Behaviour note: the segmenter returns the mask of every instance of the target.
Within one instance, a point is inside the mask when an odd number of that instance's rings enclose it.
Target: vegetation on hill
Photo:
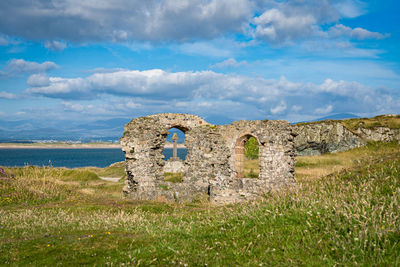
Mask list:
[[[381,115],[376,117],[368,118],[358,118],[339,120],[330,120],[318,121],[298,123],[294,125],[304,125],[324,123],[338,122],[344,125],[348,129],[353,132],[355,132],[357,128],[361,128],[372,129],[378,127],[387,127],[393,129],[400,129],[400,115]]]
[[[298,187],[269,193],[262,201],[216,207],[204,202],[181,204],[170,204],[130,200],[123,197],[121,192],[123,181],[116,183],[103,181],[87,173],[95,171],[85,168],[72,170],[44,167],[5,168],[7,174],[13,174],[14,178],[0,180],[0,265],[115,265],[162,266],[169,265],[184,266],[213,265],[250,266],[337,265],[400,266],[400,146],[398,142],[385,143],[370,143],[364,147],[340,153],[311,157],[299,157],[296,172]]]
[[[372,129],[378,127],[385,127],[393,129],[399,129],[400,127],[400,115],[380,115],[382,116],[378,116],[371,118],[365,118],[349,119],[341,121],[342,124],[351,131],[355,131],[357,128],[361,128]]]

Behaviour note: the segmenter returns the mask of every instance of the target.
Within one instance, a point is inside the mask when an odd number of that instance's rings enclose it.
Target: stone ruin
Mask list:
[[[229,125],[213,125],[198,116],[187,114],[164,113],[134,119],[127,124],[121,141],[122,149],[125,153],[127,178],[124,193],[134,199],[179,202],[183,202],[207,199],[212,203],[231,203],[261,198],[272,190],[296,183],[294,171],[296,159],[296,152],[294,144],[295,134],[288,122],[267,120],[259,121],[244,121],[234,122]],[[163,151],[168,133],[170,128],[176,128],[184,132],[186,137],[184,144],[188,150],[184,161],[177,158],[176,154],[168,161],[164,160]],[[251,136],[259,142],[259,178],[250,178],[244,177],[244,145]],[[164,180],[165,172],[179,172],[182,178],[181,182],[169,182]]]

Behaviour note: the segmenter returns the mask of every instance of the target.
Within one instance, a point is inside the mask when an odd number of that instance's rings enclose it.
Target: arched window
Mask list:
[[[183,177],[184,167],[183,161],[186,159],[187,149],[184,144],[185,138],[184,128],[176,127],[172,127],[169,131],[169,133],[166,138],[166,142],[163,151],[164,159],[166,162],[164,166],[164,181],[171,182],[182,182]]]
[[[166,161],[167,161],[174,157],[174,147],[176,147],[176,155],[177,159],[175,160],[179,160],[184,161],[186,157],[187,152],[187,148],[184,144],[185,138],[185,132],[175,127],[169,129],[169,133],[167,136],[166,141],[163,152],[165,162]]]
[[[247,134],[237,139],[235,147],[235,169],[237,178],[258,178],[259,172],[259,145],[258,141],[253,135]]]

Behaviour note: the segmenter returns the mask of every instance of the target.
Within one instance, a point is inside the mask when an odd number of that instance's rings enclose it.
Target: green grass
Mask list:
[[[245,159],[244,162],[244,172],[243,176],[247,178],[258,178],[259,174],[259,160],[257,159]]]
[[[259,173],[254,171],[254,169],[250,169],[250,171],[246,172],[244,172],[244,177],[247,178],[257,178],[259,177]]]
[[[378,127],[387,127],[393,129],[399,129],[400,127],[400,115],[391,116],[383,115],[382,116],[378,116],[371,118],[362,118],[350,119],[341,121],[342,124],[351,131],[355,131],[358,128],[363,128],[372,129]]]
[[[114,194],[122,189],[123,182],[115,183],[93,180],[83,182],[64,180],[64,169],[28,167],[22,170],[6,169],[7,173],[15,173],[15,180],[0,180],[0,265],[33,266],[74,265],[203,266],[367,266],[400,266],[400,144],[392,142],[387,144],[371,143],[365,147],[341,153],[310,157],[299,157],[296,172],[298,184],[295,188],[272,192],[262,201],[223,206],[212,206],[207,203],[170,204],[130,200]],[[42,189],[48,196],[39,194],[33,197],[25,191],[35,192]],[[3,199],[12,197],[12,201]]]
[[[369,142],[366,146],[339,153],[325,154],[318,156],[297,156],[296,173],[297,179],[301,179],[301,181],[312,180],[338,172],[371,163],[372,162],[397,158],[399,154],[399,144],[397,141],[385,143],[375,142]]]
[[[63,180],[68,181],[89,181],[98,180],[99,178],[99,176],[97,174],[87,170],[65,170],[60,178]]]
[[[175,183],[177,183],[182,182],[183,176],[184,175],[180,172],[178,173],[164,172],[164,181]]]
[[[98,176],[103,177],[119,177],[126,178],[125,166],[125,162],[117,162],[105,168],[94,168],[96,167],[84,168],[85,169],[86,169],[97,174]]]

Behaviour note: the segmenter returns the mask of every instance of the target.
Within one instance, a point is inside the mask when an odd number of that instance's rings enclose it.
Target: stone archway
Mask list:
[[[235,147],[235,167],[236,177],[239,178],[244,178],[244,172],[245,152],[245,145],[248,140],[252,137],[256,139],[259,145],[259,143],[258,138],[253,135],[249,134],[244,134],[236,140]]]
[[[184,162],[185,162],[187,154],[187,147],[182,142],[178,143],[178,139],[185,140],[185,133],[189,130],[179,125],[174,125],[169,129],[169,133],[166,137],[166,142],[164,146],[163,154],[165,163],[164,168],[163,166],[164,181],[177,183],[178,182],[183,182],[185,170]],[[168,145],[167,149],[165,146]]]

